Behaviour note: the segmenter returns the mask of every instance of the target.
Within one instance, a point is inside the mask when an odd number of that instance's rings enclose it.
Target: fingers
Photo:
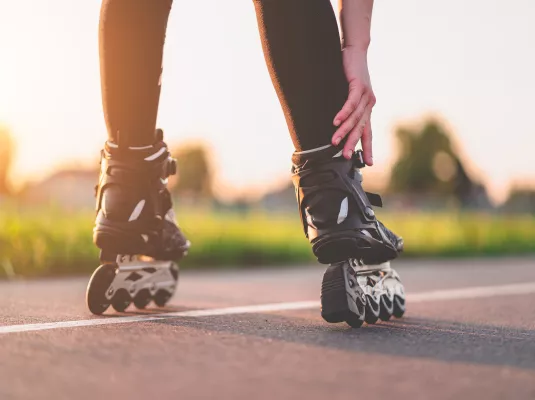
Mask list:
[[[359,140],[364,136],[367,142],[365,146],[370,146],[365,151],[363,147],[363,153],[371,155],[371,129],[368,130],[369,134],[364,135],[366,128],[370,121],[373,104],[369,103],[366,108],[364,113],[362,117],[354,127],[349,134],[348,138],[344,146],[343,152],[343,156],[347,159],[351,158],[354,150]],[[372,159],[368,158],[368,162]],[[364,141],[363,144],[364,147]]]
[[[336,131],[333,136],[333,144],[338,145],[341,141],[357,124],[362,117],[369,102],[369,97],[366,93],[361,97],[360,101],[352,112],[349,116]]]
[[[371,166],[373,165],[372,138],[371,122],[369,118],[363,130],[363,133],[361,139],[363,154],[364,161],[366,165]]]
[[[357,107],[360,101],[363,93],[359,90],[353,90],[352,91],[350,87],[348,98],[341,110],[336,115],[333,122],[335,126],[339,126],[343,122],[350,116]]]
[[[339,127],[332,136],[332,144],[335,146],[339,145],[346,136],[355,129],[355,127],[361,124],[360,130],[362,135],[365,124],[365,122],[360,123],[365,114],[368,107],[372,108],[376,102],[375,96],[370,88],[363,91],[356,89],[351,89],[347,100],[342,109],[336,116],[334,120],[334,124]]]

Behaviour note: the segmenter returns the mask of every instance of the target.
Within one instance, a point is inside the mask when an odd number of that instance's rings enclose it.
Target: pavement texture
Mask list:
[[[414,261],[402,260],[391,265],[400,273],[409,296],[406,317],[356,329],[343,324],[329,324],[323,321],[317,307],[298,310],[252,312],[224,315],[175,317],[156,320],[21,332],[0,333],[0,400],[19,399],[92,399],[117,398],[140,399],[172,398],[191,399],[354,399],[362,396],[373,399],[535,399],[535,291],[479,296],[443,300],[431,298],[411,303],[410,295],[442,291],[535,283],[535,258],[496,258],[485,260]],[[178,293],[164,310],[153,307],[141,312],[132,307],[121,315],[112,311],[95,318],[85,309],[85,288],[89,277],[0,282],[0,329],[11,326],[65,321],[113,319],[159,313],[318,300],[324,266],[313,265],[282,269],[182,272]]]

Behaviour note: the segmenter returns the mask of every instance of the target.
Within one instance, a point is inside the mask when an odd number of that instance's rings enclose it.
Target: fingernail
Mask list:
[[[352,150],[348,150],[346,153],[346,158],[349,159],[352,157],[353,150],[352,152]]]
[[[336,146],[339,145],[341,141],[341,137],[337,137],[334,141],[334,143]]]
[[[334,125],[337,126],[341,123],[340,122],[337,118],[334,122]]]

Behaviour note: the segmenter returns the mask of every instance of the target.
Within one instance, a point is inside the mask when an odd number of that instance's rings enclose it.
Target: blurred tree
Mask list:
[[[513,187],[510,191],[509,195],[506,201],[502,206],[502,210],[512,213],[528,213],[535,214],[535,188],[519,187]]]
[[[433,119],[425,123],[421,129],[414,129],[403,127],[397,129],[396,136],[400,145],[400,154],[392,169],[389,187],[392,192],[405,192],[420,193],[439,192],[443,193],[452,192],[452,181],[457,172],[453,153],[448,135],[442,127]]]
[[[8,181],[8,177],[12,163],[13,159],[14,147],[14,143],[10,132],[8,128],[0,126],[0,196],[10,194],[10,186]]]
[[[197,198],[201,197],[208,198],[212,198],[213,194],[212,188],[213,182],[213,174],[211,169],[209,153],[207,147],[201,144],[181,145],[173,151],[173,155],[177,158],[178,166],[178,177],[177,184],[173,187],[173,192],[180,195],[184,195]]]
[[[470,178],[461,160],[457,155],[450,138],[450,134],[443,125],[431,118],[418,128],[399,127],[396,132],[396,136],[399,143],[399,156],[392,168],[389,184],[389,191],[393,193],[406,193],[414,195],[440,195],[445,198],[455,198],[462,206],[477,205],[488,207],[489,203],[485,188]]]

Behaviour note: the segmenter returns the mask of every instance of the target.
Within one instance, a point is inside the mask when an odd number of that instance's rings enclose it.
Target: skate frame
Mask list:
[[[113,296],[118,290],[123,289],[127,291],[133,299],[142,289],[149,290],[150,296],[154,296],[158,290],[164,290],[172,294],[175,290],[177,282],[172,273],[173,268],[178,273],[178,268],[173,261],[160,261],[141,256],[130,256],[118,255],[116,275],[105,295],[108,300],[111,300]]]

